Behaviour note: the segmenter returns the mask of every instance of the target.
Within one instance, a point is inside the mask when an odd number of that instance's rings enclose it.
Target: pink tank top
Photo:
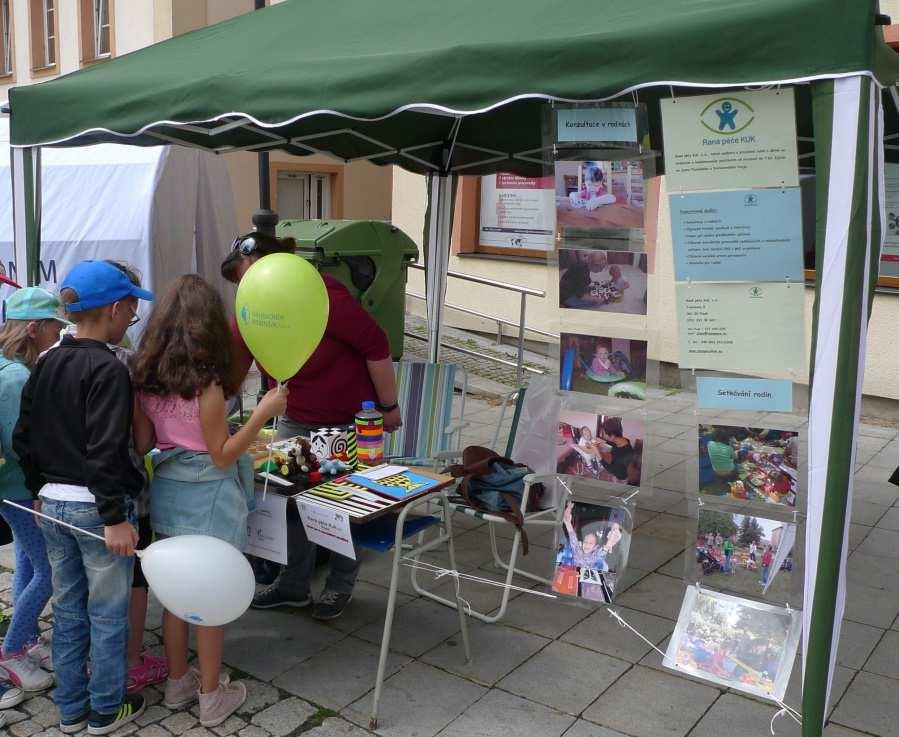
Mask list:
[[[154,426],[157,446],[160,450],[167,450],[177,447],[195,451],[204,452],[208,450],[202,432],[199,413],[199,398],[186,400],[176,395],[163,396],[140,393],[139,400],[142,408]]]

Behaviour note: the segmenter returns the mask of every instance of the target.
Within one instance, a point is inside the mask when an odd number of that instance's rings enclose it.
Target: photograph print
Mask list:
[[[645,198],[643,161],[638,160],[592,161],[557,161],[555,165],[556,225],[563,241],[579,238],[626,237],[631,230],[642,230],[644,225]]]
[[[711,509],[705,505],[699,508],[697,537],[695,545],[696,579],[713,587],[722,588],[752,596],[767,595],[770,591],[770,598],[779,602],[789,602],[792,593],[793,549],[795,538],[795,525],[749,514],[737,514]]]
[[[560,339],[560,388],[565,391],[573,391],[629,399],[646,400],[647,341],[563,333]]]
[[[795,657],[801,630],[801,615],[798,611],[740,598],[693,585],[687,588],[675,631],[670,641],[663,663],[666,667],[730,688],[765,698],[783,700]]]
[[[585,249],[560,249],[559,254],[559,292],[560,308],[627,314],[647,315],[647,257],[645,253],[621,251]]]
[[[557,472],[621,485],[640,486],[642,466],[642,453],[645,436],[644,425],[640,420],[573,410],[561,410],[556,443],[556,456]]]
[[[756,500],[792,508],[796,507],[798,470],[799,440],[797,431],[718,425],[699,425],[699,493],[743,501]]]
[[[625,568],[632,526],[630,513],[626,508],[574,501],[570,501],[565,507],[561,528],[557,534],[557,553],[551,588],[556,593],[598,603],[610,603],[614,597],[617,583]]]

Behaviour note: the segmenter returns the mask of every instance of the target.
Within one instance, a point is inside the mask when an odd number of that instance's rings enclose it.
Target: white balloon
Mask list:
[[[217,538],[203,535],[184,535],[158,540],[141,552],[141,565],[150,588],[167,610],[188,623],[206,626],[219,626],[237,619],[248,609],[254,595],[255,581],[251,566],[245,557],[237,548]]]

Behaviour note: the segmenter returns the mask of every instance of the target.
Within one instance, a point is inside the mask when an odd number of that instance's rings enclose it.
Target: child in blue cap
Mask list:
[[[5,323],[0,331],[0,437],[4,458],[0,471],[0,500],[10,500],[23,507],[33,508],[33,499],[25,484],[23,472],[11,450],[13,430],[18,419],[21,392],[40,354],[57,340],[60,331],[67,322],[59,315],[60,301],[50,293],[37,287],[16,290],[4,303]],[[0,708],[11,706],[27,692],[43,691],[53,686],[53,675],[41,667],[38,619],[51,595],[51,572],[43,537],[30,512],[0,503],[0,513],[13,532],[16,566],[13,589],[13,614],[9,629],[3,641],[0,670],[18,689],[4,689],[0,685]]]
[[[126,695],[128,616],[134,547],[139,536],[130,521],[133,497],[140,493],[144,481],[129,457],[133,403],[129,372],[107,346],[120,342],[130,324],[134,323],[139,299],[152,300],[152,294],[132,283],[122,271],[104,261],[85,261],[76,265],[61,284],[60,298],[77,327],[77,337],[67,335],[39,361],[23,389],[20,416],[12,439],[30,492],[39,495],[45,515],[101,535],[106,544],[57,524],[41,525],[53,574],[54,645],[52,654],[57,684],[54,699],[60,712],[60,731],[71,735],[87,726],[88,734],[105,735],[136,719],[146,707],[141,694]],[[94,664],[88,681],[86,677],[88,659]]]

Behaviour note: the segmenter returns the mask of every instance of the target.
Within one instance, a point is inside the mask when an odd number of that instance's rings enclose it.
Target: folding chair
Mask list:
[[[551,586],[551,580],[517,567],[519,558],[522,532],[516,527],[508,560],[503,560],[498,550],[496,525],[513,525],[510,521],[501,516],[476,509],[464,503],[450,500],[451,512],[465,514],[487,522],[490,536],[491,549],[494,561],[506,574],[498,611],[491,615],[466,606],[467,614],[487,623],[497,622],[505,615],[511,591],[512,580],[516,575]],[[524,514],[524,526],[538,528],[556,528],[561,522],[563,508],[560,503],[551,508]],[[515,408],[504,456],[511,457],[526,392],[524,387],[510,397],[515,397]],[[416,569],[412,568],[411,580],[413,589],[420,595],[452,608],[457,608],[457,602],[446,598],[422,588],[417,581]],[[537,483],[555,480],[555,475],[541,476],[531,474],[526,476],[521,505],[522,511],[527,508],[532,486]],[[496,448],[505,414],[505,403],[492,443]]]
[[[442,458],[455,457],[459,454],[464,415],[467,384],[467,371],[452,364],[401,361],[394,364],[396,373],[398,400],[404,424],[397,432],[385,434],[385,457],[395,463],[404,465],[433,466],[439,464]],[[461,397],[458,419],[454,421],[454,392],[457,378],[461,379]]]

